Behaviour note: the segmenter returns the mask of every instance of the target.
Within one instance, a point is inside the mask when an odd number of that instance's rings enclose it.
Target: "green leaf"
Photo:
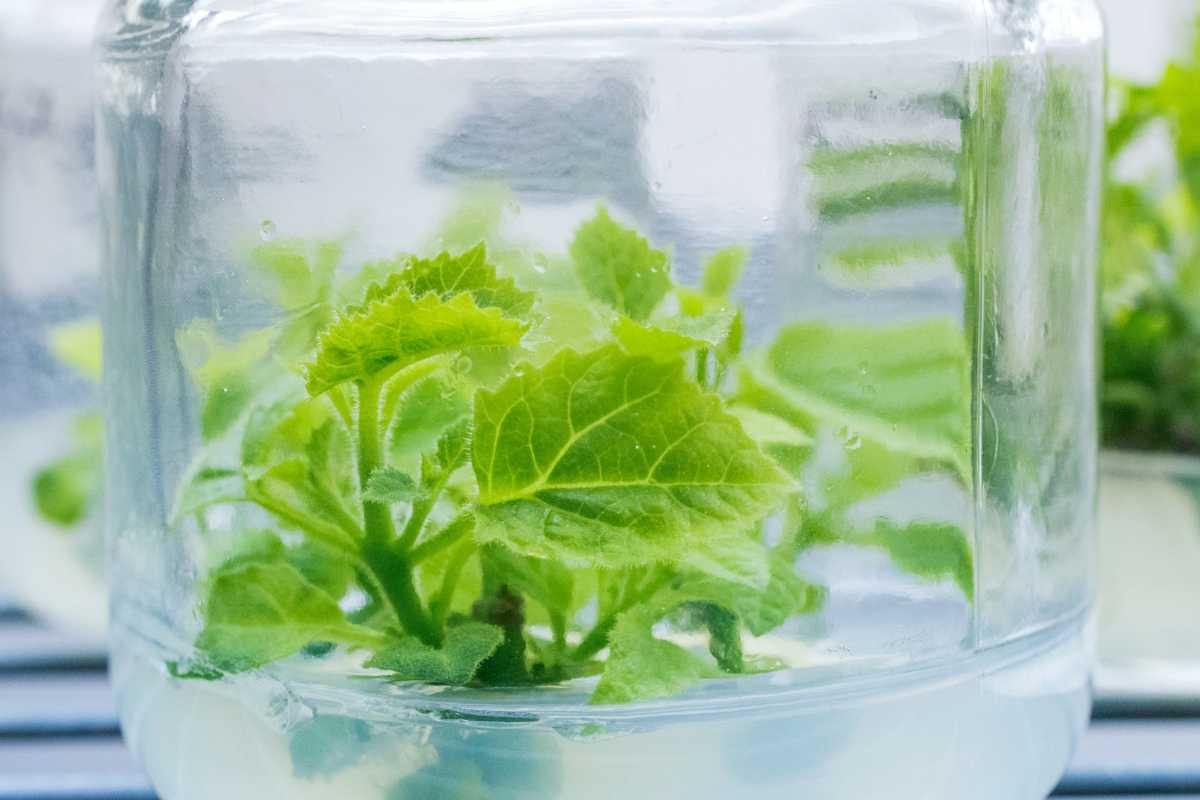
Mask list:
[[[667,362],[693,350],[718,347],[729,335],[737,313],[726,308],[701,316],[685,316],[657,319],[650,322],[638,322],[626,316],[619,317],[613,325],[614,335],[628,354],[650,356]]]
[[[737,674],[745,671],[745,663],[741,638],[741,633],[738,615],[719,605],[708,603],[700,603],[697,610],[701,623],[708,629],[710,637],[710,653],[716,661],[720,669],[728,673]]]
[[[242,445],[246,495],[289,526],[309,535],[318,536],[327,544],[344,547],[361,533],[355,453],[349,434],[335,413],[322,398],[291,404],[286,402],[254,409],[248,417]]]
[[[678,566],[697,570],[708,575],[735,583],[749,589],[760,589],[767,584],[769,577],[768,552],[758,537],[746,533],[744,528],[728,526],[714,529],[693,543],[678,559]]]
[[[444,252],[432,259],[411,258],[401,278],[414,296],[421,296],[430,291],[445,299],[462,292],[469,292],[481,308],[499,308],[507,317],[520,318],[527,316],[533,308],[535,296],[531,293],[520,290],[511,279],[498,277],[495,267],[488,262],[486,246],[482,243],[454,257]]]
[[[344,596],[354,581],[356,565],[345,554],[316,541],[307,541],[285,547],[284,558],[301,573],[308,582],[326,592],[329,596],[339,600]]]
[[[57,360],[73,368],[83,376],[96,383],[100,382],[102,374],[102,335],[100,321],[90,319],[58,325],[51,330],[49,338],[50,350]]]
[[[74,528],[86,517],[94,499],[101,479],[100,465],[93,458],[70,456],[38,471],[33,480],[33,491],[36,508],[44,519],[64,529]]]
[[[814,443],[812,436],[807,432],[781,417],[746,406],[733,406],[729,412],[738,419],[746,433],[753,439],[763,444],[782,444],[811,449]]]
[[[206,441],[216,439],[232,427],[249,405],[263,379],[256,371],[271,350],[275,337],[275,331],[266,329],[248,334],[230,346],[218,334],[210,319],[196,321],[176,334],[176,343],[185,366],[201,391],[202,401],[200,421],[201,433]]]
[[[914,522],[902,528],[888,520],[882,519],[878,521],[871,541],[886,550],[899,567],[919,577],[931,580],[953,579],[969,601],[974,597],[974,570],[971,546],[960,527],[944,523]]]
[[[85,413],[75,419],[72,434],[72,448],[69,454],[38,471],[33,478],[33,496],[35,508],[44,519],[63,529],[73,528],[83,522],[98,503],[101,495],[103,474],[103,420],[98,414]]]
[[[397,469],[390,467],[378,468],[370,477],[364,496],[366,501],[384,504],[389,504],[409,502],[417,496],[417,484],[409,475]]]
[[[613,345],[582,355],[568,350],[541,368],[528,367],[494,392],[481,391],[476,395],[473,463],[479,490],[480,540],[499,541],[524,554],[613,568],[682,561],[714,541],[725,541],[775,509],[792,486],[789,478],[761,452],[719,400],[684,378],[682,361],[670,365],[649,358],[629,356]]]
[[[880,326],[803,323],[784,328],[766,355],[743,374],[738,397],[744,404],[781,417],[808,431],[821,424],[843,430],[848,438],[862,437],[886,445],[888,449],[948,463],[962,476],[968,475],[971,434],[971,385],[965,336],[959,324],[946,317],[915,322]]]
[[[205,625],[196,643],[215,667],[228,672],[242,672],[294,654],[312,641],[325,640],[357,645],[377,644],[378,634],[347,622],[335,599],[310,582],[293,565],[277,560],[240,560],[219,569],[211,578],[205,607]]]
[[[590,295],[636,321],[646,320],[671,288],[669,259],[665,252],[651,248],[648,242],[634,230],[622,226],[613,220],[602,205],[593,219],[579,228],[570,247],[570,252],[580,281]]]
[[[434,356],[461,351],[470,347],[505,347],[517,345],[526,329],[524,324],[508,319],[497,308],[480,308],[471,294],[463,293],[446,300],[432,293],[415,300],[407,289],[401,288],[385,298],[370,301],[361,311],[340,316],[321,336],[316,357],[307,367],[307,389],[314,397],[347,381],[364,381],[379,378]]]
[[[467,418],[470,412],[470,405],[463,395],[440,377],[430,377],[414,385],[399,398],[391,421],[388,448],[392,462],[405,469],[417,470],[421,456],[435,447],[439,438],[448,427]]]
[[[401,681],[419,681],[432,684],[463,685],[471,680],[482,662],[495,652],[503,638],[503,631],[496,626],[473,621],[448,629],[443,647],[433,648],[412,637],[404,637],[376,653],[365,666],[391,672],[394,679]]]
[[[685,574],[669,592],[673,602],[702,601],[715,604],[731,611],[738,617],[749,632],[756,636],[762,636],[777,628],[794,615],[811,612],[820,607],[824,599],[824,591],[800,577],[795,570],[796,545],[793,537],[789,537],[770,550],[768,559],[770,577],[766,586],[758,590],[749,590],[744,584],[715,578],[709,575],[694,573]]]
[[[209,466],[205,465],[194,471],[181,482],[172,517],[175,521],[215,505],[238,502],[244,500],[246,495],[242,470],[238,469]]]
[[[250,262],[259,275],[263,277],[276,303],[284,309],[293,310],[329,302],[332,291],[333,277],[344,251],[338,242],[322,242],[311,244],[301,240],[289,239],[257,245],[250,253]]]
[[[702,290],[709,298],[724,298],[728,297],[743,275],[748,257],[748,252],[743,247],[734,246],[721,249],[709,259],[704,269],[702,284]]]
[[[674,695],[692,686],[703,678],[711,676],[715,673],[701,658],[676,644],[655,638],[652,633],[652,627],[656,619],[637,609],[623,615],[612,632],[609,642],[610,651],[602,677],[590,699],[591,704],[621,704]]]

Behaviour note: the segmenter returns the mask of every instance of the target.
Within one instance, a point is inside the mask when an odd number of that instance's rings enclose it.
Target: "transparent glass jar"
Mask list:
[[[162,4],[115,2],[102,37],[100,163],[108,258],[107,357],[114,675],[126,734],[164,798],[316,797],[659,798],[1042,798],[1053,787],[1086,720],[1096,429],[1095,264],[1103,102],[1102,24],[1090,1],[644,2],[205,1]]]
[[[101,642],[107,617],[103,583],[103,528],[100,519],[101,425],[98,395],[100,366],[98,217],[94,168],[91,37],[100,4],[94,0],[14,1],[0,5],[0,439],[6,455],[0,467],[0,506],[7,510],[0,526],[0,541],[9,555],[0,561],[0,590],[50,623]]]

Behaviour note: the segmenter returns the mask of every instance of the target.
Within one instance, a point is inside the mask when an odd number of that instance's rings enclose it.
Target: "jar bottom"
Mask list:
[[[700,800],[734,797],[854,800],[869,797],[921,800],[1042,800],[1057,782],[1088,719],[1088,638],[1079,619],[1056,630],[1005,645],[1003,658],[984,652],[953,666],[893,679],[873,674],[850,692],[844,686],[825,699],[810,686],[800,699],[751,697],[743,707],[727,702],[656,706],[632,714],[578,705],[573,715],[560,712],[516,714],[451,713],[443,701],[435,713],[414,714],[411,695],[389,713],[375,693],[338,687],[325,693],[269,675],[212,681],[172,679],[152,652],[125,629],[116,630],[114,673],[125,733],[164,800],[356,797],[360,799],[473,798],[504,800],[599,800],[616,797]]]

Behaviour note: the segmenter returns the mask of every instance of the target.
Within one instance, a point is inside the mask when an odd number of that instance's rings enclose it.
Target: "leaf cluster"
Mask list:
[[[1108,126],[1109,161],[1103,225],[1104,369],[1102,396],[1102,432],[1105,446],[1132,449],[1190,452],[1200,451],[1200,91],[1200,28],[1190,55],[1169,65],[1159,82],[1150,85],[1116,84],[1113,89],[1114,115]],[[1175,160],[1167,175],[1146,175],[1132,181],[1124,178],[1123,158],[1149,138],[1165,133]]]
[[[396,680],[452,685],[531,685],[599,674],[594,703],[626,702],[673,694],[704,677],[755,672],[772,666],[750,654],[744,638],[768,635],[794,616],[818,610],[825,592],[797,574],[796,559],[805,548],[841,538],[888,551],[902,569],[923,580],[953,580],[970,596],[970,548],[957,529],[918,530],[894,526],[851,536],[846,525],[854,502],[894,486],[918,465],[936,464],[954,477],[966,471],[969,423],[966,351],[961,332],[946,321],[874,328],[803,323],[786,327],[770,347],[746,353],[744,311],[735,295],[748,255],[736,247],[712,255],[698,287],[682,286],[672,277],[671,256],[601,208],[579,228],[566,256],[537,257],[538,268],[522,269],[508,254],[502,269],[486,244],[369,264],[342,280],[328,260],[332,247],[294,245],[267,270],[296,284],[278,298],[299,305],[291,323],[226,343],[202,325],[181,333],[180,343],[206,355],[190,365],[204,402],[201,429],[208,443],[179,488],[175,514],[205,534],[234,520],[235,542],[214,547],[206,577],[196,663],[176,673],[209,678],[332,647],[365,652],[364,665]],[[839,497],[824,500],[820,536],[801,487],[821,430],[853,428],[861,441]],[[577,322],[567,342],[557,340],[564,312]],[[685,647],[678,632],[696,633],[708,648]]]

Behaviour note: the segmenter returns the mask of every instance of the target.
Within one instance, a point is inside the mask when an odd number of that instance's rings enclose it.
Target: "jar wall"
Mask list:
[[[182,707],[210,691],[239,703],[294,760],[298,716],[321,719],[323,692],[356,694],[361,725],[377,730],[366,706],[417,712],[402,728],[415,781],[457,757],[426,717],[481,703],[505,721],[520,710],[549,741],[562,734],[560,714],[583,715],[630,745],[670,709],[787,706],[793,722],[814,714],[837,729],[823,780],[854,797],[848,768],[864,723],[848,698],[920,696],[953,717],[929,687],[947,682],[986,699],[975,746],[1028,716],[1022,699],[1051,698],[1062,726],[1043,726],[1062,762],[1086,710],[1085,660],[1079,637],[1090,594],[1094,354],[1092,285],[1102,83],[1100,21],[1089,3],[991,4],[877,2],[866,16],[832,5],[722,7],[472,8],[445,20],[425,4],[199,3],[188,8],[115,5],[101,70],[101,166],[107,222],[110,380],[112,540],[117,567],[117,680],[134,744],[163,776],[181,755],[163,734]],[[230,660],[213,609],[246,609],[220,596],[264,529],[279,559],[312,538],[362,540],[363,566],[333,597],[350,620],[372,605],[371,529],[392,529],[410,557],[468,514],[474,526],[456,584],[440,572],[414,572],[416,602],[453,611],[430,643],[514,597],[526,624],[521,670],[580,677],[479,699],[486,661],[431,711],[403,675],[365,665],[361,646]],[[381,404],[363,358],[329,360],[356,320],[444,251],[454,259],[483,242],[488,264],[532,307],[506,352],[466,347]],[[665,400],[629,416],[629,400],[591,419],[553,388],[564,374],[591,381],[584,396],[601,405],[611,364],[662,374],[690,415],[710,415],[681,434]],[[643,644],[716,680],[639,684],[622,698],[644,701],[630,729],[582,701],[612,702],[628,631],[649,613]],[[426,519],[407,487],[435,469],[429,453],[460,415],[470,430],[468,461]],[[318,468],[311,449],[280,460],[273,436],[302,417],[331,438]],[[1041,797],[1052,785],[1058,762],[1032,770],[1038,777],[995,796]],[[731,791],[747,778],[716,766],[686,791]],[[378,468],[392,480],[386,521],[363,489]],[[639,268],[593,280],[616,240]],[[598,647],[585,668],[547,657],[540,640],[576,654]],[[728,526],[744,526],[754,554],[731,556]],[[423,637],[401,598],[390,605],[408,636]],[[340,510],[312,506],[313,491],[351,498]],[[363,408],[383,413],[384,435],[364,434]],[[1030,766],[1031,754],[1006,753],[993,768]],[[565,781],[551,795],[586,797],[583,782]],[[1022,668],[1057,680],[1005,682]],[[510,787],[513,797],[548,796],[533,784]],[[686,488],[662,490],[664,463]],[[715,602],[713,580],[744,599]],[[710,732],[725,748],[734,732],[715,723]],[[645,609],[673,591],[670,613]],[[598,429],[609,438],[572,451]],[[148,674],[165,687],[147,699]],[[364,295],[371,277],[391,284]]]
[[[979,346],[981,491],[979,501],[980,639],[985,646],[1087,611],[1093,590],[1095,477],[1097,429],[1094,387],[1097,379],[1096,268],[1104,106],[1103,53],[1099,15],[1084,4],[1050,3],[1037,18],[998,10],[1000,44],[1013,55],[997,62],[981,96],[979,139],[984,173],[979,180],[980,325]]]
[[[9,455],[0,471],[0,502],[8,511],[0,536],[15,556],[0,567],[0,589],[46,620],[99,639],[105,623],[102,577],[102,527],[99,520],[101,440],[98,397],[100,349],[97,294],[99,266],[90,75],[90,28],[99,4],[63,1],[52,3],[10,2],[0,8],[0,435]]]

